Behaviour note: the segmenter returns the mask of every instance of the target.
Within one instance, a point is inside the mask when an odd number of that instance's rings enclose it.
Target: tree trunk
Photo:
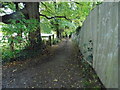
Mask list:
[[[58,28],[56,32],[57,32],[57,38],[60,38],[60,33]]]
[[[17,12],[19,9],[19,7],[18,2],[14,2],[16,9]]]
[[[20,9],[19,8],[18,2],[14,2],[14,3],[16,7],[16,11],[17,13]],[[22,30],[20,30],[17,34],[17,36],[22,38]],[[19,39],[19,43],[22,43],[21,39],[20,41]]]
[[[55,20],[57,24],[56,23],[56,28],[57,38],[59,39],[60,38],[60,34],[58,21],[55,17]],[[57,6],[55,0],[54,3],[55,6],[53,7],[55,8],[55,12],[56,12]]]
[[[26,7],[28,14],[28,18],[31,19],[35,19],[39,21],[37,22],[40,22],[39,13],[39,3],[37,2],[28,2],[26,3]],[[41,38],[40,27],[38,27],[36,31],[32,32],[29,33],[29,39],[31,47],[34,48],[37,46],[35,45],[40,45],[42,40]]]

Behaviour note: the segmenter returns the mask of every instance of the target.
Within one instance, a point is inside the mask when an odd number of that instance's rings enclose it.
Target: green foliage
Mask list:
[[[41,19],[44,21],[40,22],[40,28],[42,33],[48,33],[48,34],[52,32],[52,28],[50,22],[46,19]]]
[[[56,38],[53,40],[52,39],[52,43],[55,44],[59,43],[60,41],[60,39]]]
[[[0,13],[3,13],[1,14],[5,13],[5,15],[8,11],[6,10],[12,10],[10,11],[15,12],[16,11],[16,7],[14,3],[15,2],[1,2],[1,4],[3,7],[3,9],[0,9]],[[24,6],[23,3],[18,3],[19,8],[22,9],[23,9]]]
[[[51,33],[48,31],[56,31],[57,29],[66,31],[62,33],[65,34],[63,33],[67,33],[74,32],[75,28],[79,26],[82,26],[82,21],[83,23],[85,19],[89,13],[95,6],[98,3],[90,2],[41,2],[40,5],[41,12],[40,13],[49,17],[60,16],[64,16],[72,21],[69,21],[64,18],[57,18],[49,19],[49,20],[42,16],[40,17],[41,19],[41,29],[44,33],[44,31],[47,33]]]
[[[18,53],[22,50],[28,45],[29,45],[28,35],[30,32],[34,32],[37,28],[38,30],[39,24],[39,22],[37,20],[33,19],[25,20],[27,19],[20,19],[22,20],[17,21],[19,20],[11,20],[11,24],[3,24],[1,29],[2,31],[3,36],[1,42],[3,48],[2,51],[3,51],[2,56],[3,59],[6,59],[15,57],[17,53]],[[11,43],[15,44],[13,45],[14,47],[14,51],[11,51],[10,48],[11,46],[10,45]],[[18,23],[15,22],[20,22]]]
[[[19,54],[20,50],[16,50],[13,52],[9,50],[10,48],[9,47],[5,45],[5,46],[2,47],[2,60],[5,60],[3,62],[9,61],[10,59],[15,57],[17,54],[18,52]]]
[[[10,3],[6,2],[1,3],[3,4],[5,9],[9,9],[8,8],[14,11],[16,10],[15,5],[13,2],[8,2]]]
[[[0,13],[5,13],[6,15],[7,11],[6,13],[7,9],[8,9],[12,11],[13,13],[16,9],[15,4],[12,2],[1,2],[1,4],[4,8],[4,10],[2,9],[0,9]]]
[[[36,31],[37,28],[38,30],[39,25],[39,21],[38,21],[35,19],[28,19],[30,20],[23,19],[23,22],[21,22],[25,24],[28,31],[28,32],[32,32]]]

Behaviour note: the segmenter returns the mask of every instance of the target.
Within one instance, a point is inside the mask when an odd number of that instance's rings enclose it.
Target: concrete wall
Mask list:
[[[81,51],[87,61],[92,65],[100,79],[102,81],[106,88],[118,88],[118,7],[119,3],[117,2],[106,2],[98,6],[93,10],[92,10],[90,14],[85,21],[78,35],[75,34],[72,36],[74,41],[78,44]]]

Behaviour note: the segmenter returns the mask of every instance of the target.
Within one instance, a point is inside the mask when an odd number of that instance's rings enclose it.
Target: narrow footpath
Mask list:
[[[50,49],[50,53],[42,55],[40,53],[40,55],[36,57],[25,61],[17,62],[17,61],[12,63],[8,67],[8,64],[4,65],[3,64],[3,68],[2,87],[5,88],[101,88],[102,86],[93,70],[92,69],[87,63],[83,62],[77,51],[78,49],[73,45],[71,40],[66,40],[66,39],[57,45],[53,45]]]

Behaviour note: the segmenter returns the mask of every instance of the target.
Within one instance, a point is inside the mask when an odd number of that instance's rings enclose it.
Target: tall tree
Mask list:
[[[38,22],[39,22],[40,22],[39,13],[39,2],[26,2],[24,3],[25,5],[23,9],[19,10],[18,3],[15,3],[16,7],[16,12],[14,12],[11,14],[6,15],[2,16],[2,22],[6,23],[7,24],[12,23],[8,20],[12,19],[14,20],[18,20],[18,24],[19,22],[19,20],[23,18],[22,16],[24,15],[26,19],[34,19]],[[30,45],[32,48],[35,48],[37,44],[38,45],[39,44],[40,45],[42,41],[41,42],[42,38],[41,40],[40,28],[39,23],[38,24],[38,25],[36,29],[36,30],[33,31],[32,29],[29,33],[29,37]],[[31,23],[32,25],[32,22]]]

